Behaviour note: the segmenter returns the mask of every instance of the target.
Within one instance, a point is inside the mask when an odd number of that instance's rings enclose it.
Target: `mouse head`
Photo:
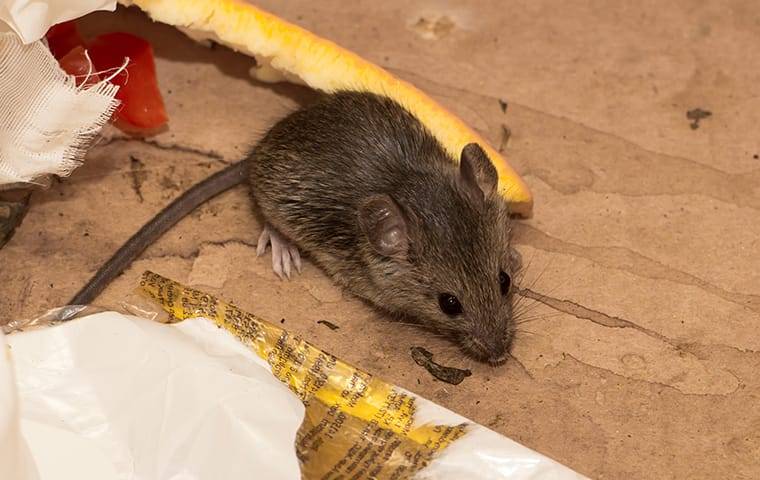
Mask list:
[[[497,191],[497,172],[484,151],[476,144],[468,144],[462,152],[459,166],[444,172],[444,186],[429,182],[411,182],[414,191],[392,197],[388,195],[375,195],[366,200],[359,210],[360,223],[375,256],[369,269],[372,278],[375,303],[394,311],[412,315],[431,328],[453,338],[466,353],[482,361],[498,364],[506,360],[514,331],[512,317],[513,279],[520,266],[519,254],[511,248],[508,205]]]

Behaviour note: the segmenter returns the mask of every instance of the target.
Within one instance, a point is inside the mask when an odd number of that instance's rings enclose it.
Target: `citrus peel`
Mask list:
[[[453,114],[411,84],[395,77],[385,70],[332,42],[241,0],[119,0],[124,6],[134,5],[141,9],[153,20],[174,26],[196,40],[212,40],[227,47],[255,58],[257,65],[254,73],[257,79],[268,82],[285,81],[301,83],[317,90],[330,93],[339,90],[366,91],[387,96],[395,100],[419,119],[457,161],[465,144],[475,142],[482,146],[495,166],[499,176],[499,191],[509,202],[513,212],[526,217],[531,215],[533,201],[531,192],[523,180],[502,156],[478,134]]]

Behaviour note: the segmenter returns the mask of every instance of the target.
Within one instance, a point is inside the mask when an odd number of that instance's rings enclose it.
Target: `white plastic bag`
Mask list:
[[[169,326],[107,311],[50,328],[8,335],[11,355],[4,355],[0,370],[9,370],[8,359],[13,358],[21,407],[22,429],[39,470],[40,480],[127,479],[131,480],[244,478],[293,479],[301,478],[294,448],[295,435],[303,417],[303,405],[289,390],[272,376],[267,365],[228,334],[202,318]],[[0,462],[0,479],[37,480],[34,476],[21,477],[9,471],[7,462]],[[7,398],[15,388],[6,374],[0,387],[0,395]],[[21,448],[21,439],[6,427],[6,431],[17,439],[0,448]]]
[[[0,329],[0,478],[4,479],[25,480],[38,480],[38,473],[29,451],[26,440],[21,433],[20,418],[15,376],[11,363],[11,354]]]
[[[52,25],[81,17],[89,13],[100,10],[114,11],[116,7],[116,0],[0,0],[0,21],[6,25],[0,24],[0,32],[9,29],[15,32],[22,40],[25,45],[41,39]]]
[[[0,358],[0,415],[0,439],[4,439],[0,453],[0,479],[27,480],[130,480],[301,479],[296,451],[297,433],[304,419],[304,408],[298,396],[272,375],[270,366],[223,328],[204,318],[190,318],[172,326],[107,311],[48,328],[8,335],[10,354]],[[443,480],[478,478],[483,480],[582,479],[581,475],[503,436],[409,392],[393,387],[399,392],[413,396],[416,404],[415,425],[469,425],[468,432],[441,451],[413,478]],[[20,406],[21,432],[20,436],[10,359],[14,365]],[[23,460],[26,442],[39,472],[38,478],[31,463]],[[320,454],[333,448],[329,442],[321,447]]]

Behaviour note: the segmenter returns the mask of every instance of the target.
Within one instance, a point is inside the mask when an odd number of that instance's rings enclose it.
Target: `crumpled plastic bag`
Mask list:
[[[3,348],[0,360],[0,479],[27,480],[91,480],[232,479],[242,478],[289,479],[301,478],[293,442],[305,411],[299,399],[270,374],[268,365],[229,334],[206,320],[198,319],[171,326],[107,311],[44,329],[11,334],[5,338],[11,349]],[[27,445],[39,474],[23,457]],[[17,394],[20,406],[20,435],[18,411],[12,408]]]
[[[0,32],[10,29],[20,37],[25,45],[41,39],[50,27],[56,24],[81,17],[89,13],[100,10],[115,11],[117,1],[113,0],[50,0],[46,1],[36,0],[0,0],[0,21],[6,25],[0,24]]]
[[[147,270],[142,276],[136,292],[161,306],[154,318],[161,319],[161,311],[169,317],[159,321],[181,322],[202,317],[234,335],[238,340],[270,365],[272,373],[306,404],[305,418],[296,436],[296,450],[300,461],[303,478],[327,480],[372,478],[378,480],[451,480],[474,479],[486,480],[583,479],[582,475],[512,440],[428,400],[347,363],[283,328],[208,293],[189,287]]]
[[[86,480],[295,479],[456,480],[475,478],[485,480],[584,479],[582,475],[512,440],[402,388],[340,360],[281,327],[211,295],[150,272],[143,273],[138,291],[142,299],[130,298],[124,307],[150,320],[108,311],[51,324],[47,321],[17,323],[0,360],[0,480]]]
[[[6,479],[29,480],[39,480],[38,472],[25,439],[21,433],[21,424],[16,386],[15,373],[10,362],[11,356],[1,329],[0,329],[0,478]]]

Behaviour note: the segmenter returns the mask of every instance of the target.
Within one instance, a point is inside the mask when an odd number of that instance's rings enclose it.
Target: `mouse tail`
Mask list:
[[[225,168],[195,185],[177,198],[154,217],[137,232],[99,269],[89,281],[70,301],[68,305],[88,305],[148,247],[160,238],[164,233],[199,206],[216,196],[244,182],[247,172],[247,161],[240,161]]]

